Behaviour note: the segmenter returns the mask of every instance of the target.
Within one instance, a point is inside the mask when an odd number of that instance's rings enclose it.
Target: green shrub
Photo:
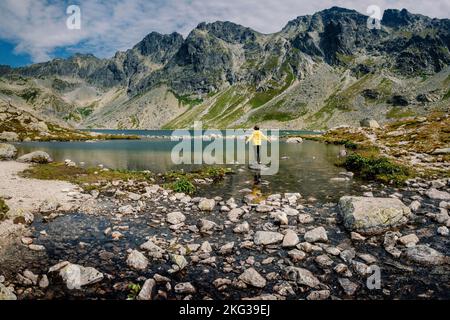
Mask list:
[[[131,283],[128,287],[130,291],[128,295],[127,300],[135,300],[139,294],[141,290],[141,286],[138,284]]]
[[[399,165],[384,157],[365,157],[355,153],[348,156],[343,163],[343,166],[348,170],[353,172],[364,179],[371,180],[375,180],[387,183],[402,184],[407,179],[410,174],[409,170],[406,167]]]
[[[196,187],[185,177],[181,177],[176,181],[172,183],[169,187],[174,191],[177,192],[182,192],[188,194],[192,194],[196,191]]]
[[[226,168],[220,167],[208,167],[205,172],[206,176],[207,177],[211,179],[215,182],[219,181],[224,179],[225,175],[226,174],[230,172],[230,170]]]

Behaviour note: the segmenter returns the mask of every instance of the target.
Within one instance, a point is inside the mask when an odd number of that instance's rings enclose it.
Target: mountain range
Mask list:
[[[76,54],[72,57],[16,68],[0,65],[0,100],[50,121],[79,128],[148,129],[191,127],[194,121],[201,120],[205,127],[216,128],[247,127],[257,123],[264,127],[291,129],[325,129],[339,125],[354,125],[364,118],[371,118],[381,122],[399,118],[426,114],[436,110],[449,110],[450,100],[450,20],[432,18],[402,10],[389,9],[384,11],[380,29],[372,29],[367,26],[368,17],[356,11],[337,7],[333,7],[311,15],[301,16],[287,23],[281,31],[271,34],[263,34],[249,28],[230,22],[201,23],[185,38],[177,33],[164,35],[153,31],[132,48],[124,52],[117,52],[112,58],[101,59],[89,54]]]

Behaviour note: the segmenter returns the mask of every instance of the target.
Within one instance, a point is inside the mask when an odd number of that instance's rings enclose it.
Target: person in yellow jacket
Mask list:
[[[260,150],[262,142],[262,140],[269,141],[270,143],[270,139],[263,134],[259,129],[259,126],[255,125],[254,130],[251,135],[247,138],[246,142],[247,144],[250,140],[255,148],[256,146],[257,162],[259,164],[261,164],[260,157]]]

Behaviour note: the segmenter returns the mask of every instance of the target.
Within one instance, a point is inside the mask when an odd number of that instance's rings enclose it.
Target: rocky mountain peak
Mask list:
[[[254,41],[259,33],[249,28],[232,22],[226,21],[215,21],[217,22],[209,23],[203,22],[198,25],[196,29],[206,31],[210,34],[218,38],[230,43],[245,43],[249,41]]]
[[[176,51],[180,47],[184,40],[181,34],[176,32],[169,34],[161,34],[157,32],[152,32],[144,37],[143,40],[134,46],[134,49],[137,49],[142,55],[147,56],[153,55],[164,56],[168,53]]]
[[[409,25],[416,21],[425,20],[426,17],[419,15],[412,14],[408,10],[404,9],[400,10],[396,9],[385,9],[382,19],[382,24],[391,27],[399,27]]]

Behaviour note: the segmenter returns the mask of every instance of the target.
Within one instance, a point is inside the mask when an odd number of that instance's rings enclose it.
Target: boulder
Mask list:
[[[28,129],[34,131],[44,132],[48,132],[49,131],[48,127],[46,123],[42,121],[38,121],[40,122],[36,122],[30,123],[30,124]]]
[[[450,233],[449,229],[445,226],[440,226],[442,227],[438,227],[437,232],[440,235],[444,236],[448,236]]]
[[[424,265],[440,265],[449,262],[448,257],[447,257],[438,251],[432,248],[425,245],[415,245],[417,246],[410,247],[405,250],[404,254],[407,259],[413,262]]]
[[[1,133],[0,134],[0,141],[5,141],[10,142],[19,141],[19,136],[14,132],[9,132],[5,131]]]
[[[435,149],[432,153],[434,155],[441,155],[450,154],[450,148],[437,148],[439,149]]]
[[[175,264],[176,268],[175,272],[176,271],[179,271],[183,269],[188,265],[188,261],[186,259],[183,255],[173,254],[170,255],[171,262]]]
[[[229,242],[219,248],[219,252],[221,255],[225,255],[230,254],[233,252],[234,244],[234,242]]]
[[[303,141],[304,140],[300,137],[290,137],[292,138],[288,138],[286,141],[286,143],[302,143]]]
[[[284,208],[281,210],[288,216],[297,216],[299,213],[300,212],[296,209],[288,207]]]
[[[282,246],[285,247],[292,247],[296,246],[299,242],[299,240],[298,236],[296,232],[290,229],[287,229],[283,239]]]
[[[162,258],[165,251],[162,248],[155,244],[150,240],[148,240],[148,241],[144,243],[139,247],[143,250],[147,251],[149,255],[150,256],[156,259],[158,259]]]
[[[329,290],[318,290],[316,291],[311,291],[306,298],[308,300],[325,300],[329,298],[331,293],[330,292]]]
[[[288,225],[289,221],[286,213],[282,211],[271,212],[270,216],[282,225]]]
[[[194,294],[196,291],[195,287],[189,282],[185,282],[183,283],[179,283],[174,286],[175,293],[182,294]]]
[[[243,209],[239,208],[235,208],[228,212],[228,219],[232,222],[237,222],[239,219],[244,213]]]
[[[201,211],[213,211],[213,210],[215,206],[215,200],[213,199],[203,199],[199,202],[198,206]]]
[[[17,161],[21,162],[30,163],[30,162],[37,163],[42,163],[40,164],[49,163],[53,161],[53,160],[48,153],[41,151],[36,151],[29,153],[22,156],[17,159]]]
[[[139,293],[137,297],[137,300],[152,300],[153,287],[154,288],[156,284],[156,281],[153,279],[147,279],[144,283],[140,292]]]
[[[80,289],[81,287],[101,281],[104,277],[103,274],[94,268],[90,267],[85,267],[65,261],[54,266],[49,269],[49,273],[59,271],[59,275],[63,280],[69,290]]]
[[[236,226],[233,230],[234,233],[246,233],[250,231],[250,227],[248,222],[246,221],[243,222],[243,223],[236,225]]]
[[[379,98],[381,93],[376,90],[372,89],[366,89],[362,91],[362,96],[366,98],[374,100]]]
[[[338,281],[344,291],[346,295],[351,296],[353,296],[356,292],[359,286],[355,283],[346,278],[338,278]]]
[[[256,211],[260,213],[265,213],[269,212],[273,210],[273,207],[267,205],[261,204],[260,204],[256,207]]]
[[[400,226],[406,223],[411,212],[409,208],[402,203],[399,199],[395,198],[356,197],[352,196],[345,196],[340,198],[339,202],[340,214],[342,216],[344,225],[349,231],[354,231],[364,235],[373,235],[385,232],[392,228]]]
[[[17,298],[12,289],[3,285],[4,284],[0,283],[0,301],[7,300],[17,300]]]
[[[372,119],[369,119],[367,118],[360,121],[360,125],[361,127],[376,128],[380,128],[380,126],[376,120]]]
[[[254,268],[247,268],[239,277],[239,279],[245,283],[254,287],[261,288],[265,287],[266,285],[266,279],[259,274]]]
[[[17,149],[12,145],[8,144],[0,143],[0,160],[9,160],[14,159],[17,153]]]
[[[170,224],[174,225],[179,224],[185,221],[186,219],[185,215],[180,212],[176,211],[178,212],[172,212],[167,214],[166,219],[166,221]]]
[[[327,234],[326,230],[322,227],[318,227],[316,228],[306,232],[304,236],[305,241],[312,243],[315,242],[326,242],[328,241]]]
[[[419,102],[426,103],[439,101],[441,97],[437,94],[433,92],[427,92],[429,93],[424,93],[417,95],[416,100]]]
[[[291,266],[290,266],[285,269],[285,277],[287,280],[294,281],[298,284],[300,285],[304,285],[313,288],[315,288],[319,286],[320,282],[309,270],[302,268]]]
[[[388,104],[389,103],[395,106],[407,106],[409,105],[409,101],[408,100],[405,96],[399,95],[394,95],[388,100]]]
[[[425,192],[425,194],[431,199],[438,200],[442,200],[446,201],[450,200],[450,193],[449,193],[445,191],[441,191],[434,188],[432,188]]]
[[[257,245],[267,245],[277,243],[282,241],[284,237],[283,234],[277,232],[265,231],[257,231],[254,236],[254,243]]]
[[[211,232],[217,225],[215,222],[205,219],[201,219],[197,222],[197,226],[200,231],[200,232],[205,233]]]
[[[407,247],[411,247],[416,245],[419,241],[419,238],[414,234],[411,234],[403,236],[398,239],[399,242]]]
[[[144,270],[147,268],[148,264],[148,259],[140,252],[136,250],[132,250],[132,251],[128,256],[126,261],[128,266],[135,269],[140,270]]]
[[[293,249],[289,251],[288,250],[288,255],[290,259],[294,262],[296,262],[304,260],[306,257],[306,253],[298,249]]]
[[[49,281],[47,275],[43,275],[39,282],[39,287],[43,289],[47,288],[49,285]]]

